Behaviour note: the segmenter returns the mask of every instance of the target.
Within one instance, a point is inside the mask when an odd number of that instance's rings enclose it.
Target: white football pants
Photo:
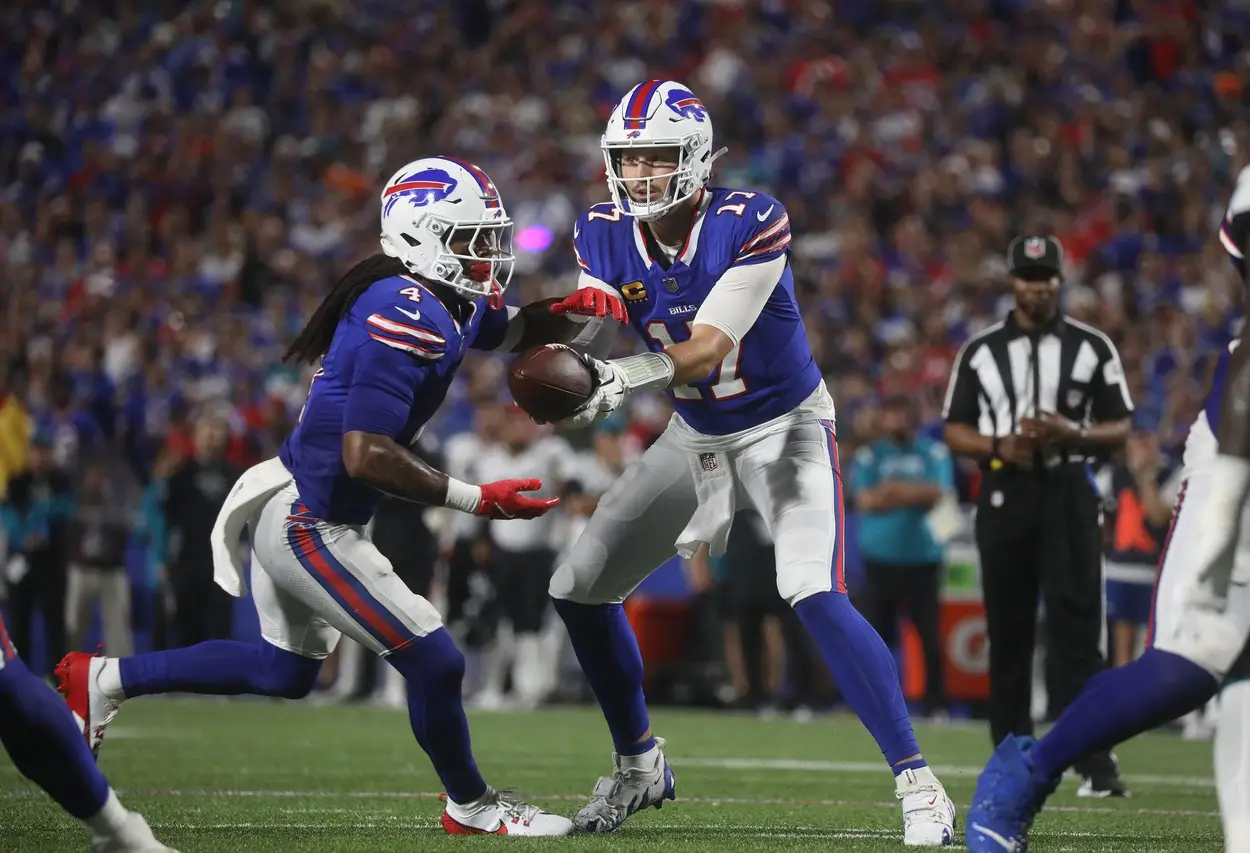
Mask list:
[[[763,520],[775,545],[778,592],[792,605],[812,595],[833,590],[845,592],[842,489],[832,417],[832,404],[822,387],[811,399],[819,403],[809,417],[796,413],[785,426],[759,429],[758,438],[744,434],[726,439],[731,449],[721,450],[732,470],[737,508],[754,508]],[[698,454],[679,443],[675,433],[688,428],[674,419],[664,433],[606,492],[574,545],[563,555],[549,586],[551,596],[584,604],[621,603],[647,575],[675,554],[675,542],[696,510],[696,493],[690,459]]]

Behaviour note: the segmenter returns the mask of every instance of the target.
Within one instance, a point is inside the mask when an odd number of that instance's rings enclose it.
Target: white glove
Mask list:
[[[596,376],[596,389],[590,398],[571,416],[559,423],[572,428],[584,428],[595,422],[603,420],[619,408],[623,402],[628,390],[624,371],[612,361],[603,361],[586,355],[586,360]]]

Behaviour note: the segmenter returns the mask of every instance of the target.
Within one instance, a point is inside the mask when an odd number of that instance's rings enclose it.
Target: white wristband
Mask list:
[[[667,388],[673,379],[675,368],[672,358],[664,352],[646,353],[613,360],[613,364],[623,372],[627,390],[646,389],[654,388],[659,389]]]
[[[468,484],[448,476],[447,490],[443,506],[471,514],[476,514],[481,504],[482,498],[481,486]]]

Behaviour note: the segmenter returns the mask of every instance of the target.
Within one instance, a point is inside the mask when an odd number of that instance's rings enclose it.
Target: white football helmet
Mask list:
[[[712,153],[713,132],[710,116],[701,101],[685,85],[671,81],[651,80],[635,86],[614,108],[601,142],[606,164],[608,184],[614,204],[623,213],[644,220],[656,219],[692,196],[709,182],[713,161],[728,149]],[[677,168],[672,172],[643,178],[624,179],[621,175],[621,155],[627,148],[673,147],[678,150]],[[631,197],[629,184],[644,184],[646,201],[638,201]],[[662,195],[651,192],[652,183],[665,178],[670,179]]]
[[[467,298],[496,297],[508,286],[513,270],[512,225],[495,185],[479,167],[465,161],[447,157],[433,157],[413,161],[393,174],[381,193],[381,246],[384,254],[401,260],[411,272],[429,281],[444,284]]]

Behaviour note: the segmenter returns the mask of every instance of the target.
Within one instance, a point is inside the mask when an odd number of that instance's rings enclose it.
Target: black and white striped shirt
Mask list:
[[[1131,415],[1133,408],[1118,351],[1108,337],[1099,330],[1062,315],[1048,327],[1032,335],[1019,326],[1013,311],[1001,322],[970,338],[961,348],[954,363],[942,415],[947,423],[963,423],[975,427],[982,435],[1003,437],[1015,432],[1020,420],[1051,411],[1081,424],[1119,420]]]

